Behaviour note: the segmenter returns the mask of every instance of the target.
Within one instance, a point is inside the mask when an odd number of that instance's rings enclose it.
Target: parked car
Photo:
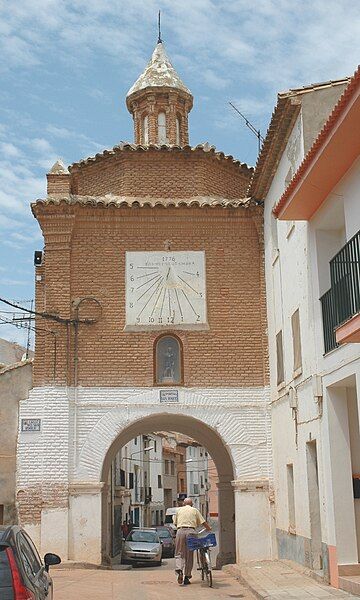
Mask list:
[[[162,554],[163,557],[174,557],[175,553],[175,541],[174,536],[172,532],[169,527],[163,526],[157,526],[156,530],[159,536],[162,546],[163,553]]]
[[[49,566],[58,564],[62,561],[58,555],[49,553],[44,555],[44,561],[41,560],[34,544],[26,532],[18,526],[0,526],[0,596],[1,600],[49,600],[53,599],[53,585],[52,580],[49,574]]]
[[[135,565],[139,563],[153,563],[159,566],[162,564],[162,545],[157,530],[154,528],[134,528],[127,537],[124,544],[122,555],[122,561],[125,563],[129,562]]]

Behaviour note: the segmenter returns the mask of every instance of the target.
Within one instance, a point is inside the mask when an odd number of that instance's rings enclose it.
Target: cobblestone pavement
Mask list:
[[[163,561],[163,567],[141,567],[134,569],[114,571],[81,569],[63,570],[52,568],[51,573],[54,583],[54,600],[175,600],[187,598],[193,600],[225,600],[232,599],[254,600],[255,596],[240,583],[229,573],[218,571],[213,571],[214,586],[211,590],[201,581],[200,574],[194,570],[192,584],[188,586],[179,586],[175,579],[173,559]]]
[[[263,561],[257,562],[246,563],[240,566],[232,565],[225,566],[225,571],[238,578],[239,581],[246,581],[247,586],[254,592],[256,598],[271,600],[330,600],[340,599],[349,600],[354,599],[359,600],[359,596],[354,596],[344,591],[319,583],[307,575],[304,569],[302,572],[301,567],[295,569],[286,561]]]

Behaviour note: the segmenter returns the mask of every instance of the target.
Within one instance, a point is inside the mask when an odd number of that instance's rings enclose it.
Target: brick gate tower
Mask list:
[[[29,399],[21,403],[20,418],[38,418],[42,426],[34,433],[19,432],[17,495],[20,521],[28,528],[45,553],[49,548],[69,560],[100,563],[104,555],[104,500],[106,496],[109,464],[121,445],[139,433],[168,428],[191,436],[207,447],[219,471],[220,555],[224,563],[241,558],[270,558],[271,552],[269,485],[271,478],[271,442],[268,403],[268,374],[263,260],[262,209],[245,196],[253,169],[207,144],[189,146],[188,120],[194,99],[172,66],[162,43],[158,43],[147,68],[129,91],[125,102],[134,120],[135,142],[119,145],[66,168],[58,161],[47,176],[48,194],[31,205],[44,237],[43,261],[36,266],[36,309],[38,313],[33,387]]]

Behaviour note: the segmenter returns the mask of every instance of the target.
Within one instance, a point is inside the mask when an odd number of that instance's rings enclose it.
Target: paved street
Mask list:
[[[53,600],[118,600],[126,598],[126,600],[170,600],[188,598],[222,600],[233,598],[241,598],[245,600],[252,600],[256,597],[228,573],[220,571],[214,571],[214,587],[211,591],[201,580],[200,575],[194,570],[191,585],[186,587],[177,585],[174,574],[174,559],[165,560],[162,567],[143,567],[134,569],[117,571],[76,569],[72,570],[52,570],[55,591]]]

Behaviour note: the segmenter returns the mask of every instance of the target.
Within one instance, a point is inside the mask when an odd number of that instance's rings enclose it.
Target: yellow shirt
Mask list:
[[[188,505],[178,508],[177,512],[173,517],[173,522],[177,528],[186,527],[190,527],[195,528],[205,523],[205,520],[197,508]]]

